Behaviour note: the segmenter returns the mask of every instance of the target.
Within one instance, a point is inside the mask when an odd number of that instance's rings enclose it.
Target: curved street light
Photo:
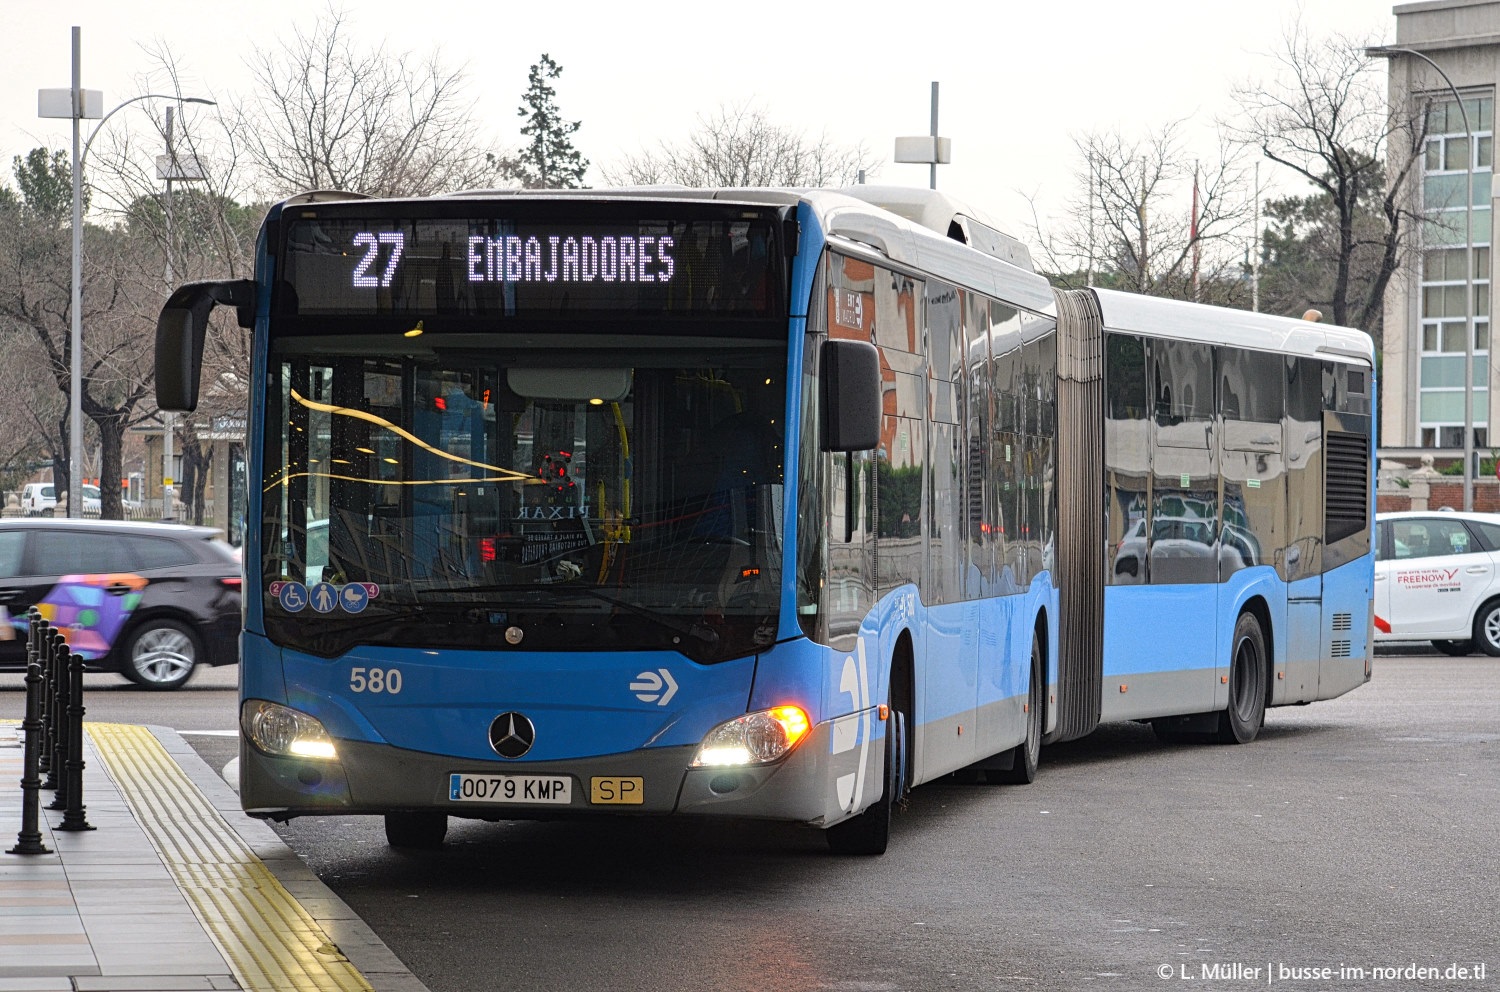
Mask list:
[[[215,101],[209,99],[168,94],[144,94],[126,100],[113,108],[101,117],[84,145],[79,157],[81,164],[85,161],[93,140],[97,137],[106,121],[120,110],[134,103],[150,99],[158,99],[169,100],[179,103],[189,103],[213,106],[217,105]]]
[[[167,99],[182,103],[215,104],[210,100],[161,94],[147,94],[126,100],[106,113],[102,113],[102,92],[95,90],[84,90],[81,85],[81,28],[72,27],[72,86],[68,89],[43,89],[38,92],[39,117],[72,118],[72,225],[70,410],[69,415],[70,431],[68,516],[82,517],[81,480],[83,435],[81,405],[82,379],[81,283],[82,181],[82,164],[89,148],[105,122],[123,107],[145,99]],[[100,120],[80,150],[81,122],[84,118]]]

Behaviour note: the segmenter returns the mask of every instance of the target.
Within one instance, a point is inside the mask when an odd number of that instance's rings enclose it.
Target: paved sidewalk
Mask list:
[[[244,816],[232,790],[172,729],[115,724],[88,724],[84,798],[93,832],[59,832],[62,812],[42,810],[43,843],[54,853],[34,856],[0,855],[0,992],[428,992],[357,916],[263,822]],[[20,826],[22,757],[19,725],[0,723],[0,851],[13,846]]]

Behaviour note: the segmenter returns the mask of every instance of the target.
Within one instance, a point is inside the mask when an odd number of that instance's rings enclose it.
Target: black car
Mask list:
[[[147,689],[175,689],[186,682],[198,664],[218,665],[238,662],[237,638],[241,623],[241,571],[236,553],[212,528],[139,522],[62,519],[0,519],[0,606],[7,610],[15,636],[0,640],[0,670],[21,670],[25,664],[26,631],[11,622],[24,616],[31,605],[53,601],[61,577],[82,574],[115,576],[102,588],[105,596],[123,596],[139,590],[141,598],[110,642],[107,654],[86,663],[90,671],[117,671]]]

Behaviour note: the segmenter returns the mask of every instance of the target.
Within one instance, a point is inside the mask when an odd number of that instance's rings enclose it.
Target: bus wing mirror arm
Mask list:
[[[830,452],[851,452],[872,450],[880,445],[883,395],[879,353],[875,346],[867,342],[847,340],[829,340],[822,343],[821,354],[822,419],[823,425],[822,450]]]
[[[197,406],[203,351],[209,314],[219,304],[235,306],[240,327],[253,326],[255,285],[250,279],[188,283],[178,288],[164,306],[157,322],[155,353],[157,406],[163,411],[192,412]]]

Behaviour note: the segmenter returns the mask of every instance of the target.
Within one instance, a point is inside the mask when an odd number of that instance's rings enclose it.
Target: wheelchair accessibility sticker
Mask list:
[[[287,582],[273,583],[272,593],[277,599],[281,607],[289,613],[300,612],[308,605],[308,596],[306,588],[301,582]]]
[[[362,613],[370,600],[379,596],[379,586],[374,583],[353,583],[338,585],[326,582],[315,583],[311,588],[300,582],[287,580],[280,580],[269,584],[268,592],[287,613],[299,613],[310,605],[315,612],[325,614],[338,610],[351,614]]]

